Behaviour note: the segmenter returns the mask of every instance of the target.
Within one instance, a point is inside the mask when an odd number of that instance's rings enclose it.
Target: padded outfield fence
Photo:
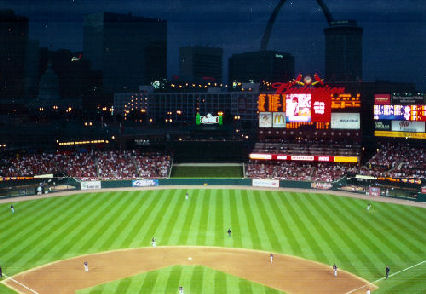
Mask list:
[[[426,202],[426,194],[420,192],[420,188],[416,189],[412,187],[394,185],[391,189],[381,182],[373,181],[355,184],[344,179],[333,183],[326,183],[303,181],[280,180],[260,179],[251,179],[245,178],[239,179],[211,178],[213,179],[182,178],[160,179],[120,180],[97,181],[95,180],[89,181],[82,181],[72,178],[51,178],[49,179],[36,179],[6,180],[0,181],[0,199],[15,197],[28,196],[66,191],[91,190],[118,188],[145,187],[166,186],[204,186],[208,185],[213,186],[251,186],[269,188],[273,189],[284,188],[307,189],[315,191],[324,191],[328,190],[333,191],[344,191],[366,195],[371,187],[380,188],[382,189],[378,196],[396,198],[419,202]],[[39,187],[43,187],[41,192]]]

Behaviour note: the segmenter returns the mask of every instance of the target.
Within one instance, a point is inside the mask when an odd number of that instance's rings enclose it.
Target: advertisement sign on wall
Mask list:
[[[374,105],[374,120],[396,120],[417,121],[426,121],[426,105]]]
[[[273,127],[276,128],[285,128],[286,126],[285,112],[273,112]]]
[[[254,179],[253,178],[252,183],[253,186],[262,187],[279,188],[279,180],[267,179]]]
[[[417,94],[409,95],[393,94],[392,97],[392,103],[395,104],[422,104],[426,103],[426,94]]]
[[[101,181],[82,181],[81,184],[81,190],[88,190],[101,189]]]
[[[390,131],[391,129],[391,121],[383,120],[381,121],[375,121],[375,130],[381,130]]]
[[[332,113],[331,116],[331,128],[334,129],[360,129],[360,114],[358,113]]]
[[[423,133],[425,132],[425,122],[421,122],[401,121],[392,121],[392,131],[403,132]]]
[[[372,196],[380,196],[380,188],[378,187],[369,187],[369,195]]]
[[[312,107],[311,112],[311,121],[314,122],[330,122],[331,116],[331,101],[330,97],[317,95],[313,95],[311,103]]]
[[[141,187],[158,186],[159,184],[158,179],[141,179],[139,180],[133,180],[132,182],[132,186],[135,187]]]
[[[288,122],[311,122],[311,93],[297,93],[295,94],[287,94],[286,99],[286,117]]]
[[[259,128],[268,128],[272,127],[272,113],[270,112],[260,112],[259,115]]]
[[[373,104],[382,105],[387,105],[391,104],[391,95],[389,94],[375,94],[375,103]]]

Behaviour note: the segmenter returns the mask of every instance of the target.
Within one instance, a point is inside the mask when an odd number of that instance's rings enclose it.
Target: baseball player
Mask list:
[[[84,261],[84,266],[85,272],[88,272],[89,270],[88,266],[88,262],[86,261]]]
[[[272,265],[273,259],[274,257],[272,253],[270,255],[270,262]]]
[[[15,210],[13,205],[10,206],[12,214],[14,214]]]
[[[154,236],[152,239],[152,247],[154,247],[155,249],[156,245],[156,240]]]
[[[367,210],[368,212],[371,208],[371,203],[368,203]]]
[[[335,263],[333,266],[333,268],[334,276],[337,277],[337,267]]]
[[[2,278],[2,269],[0,265],[0,278]]]
[[[388,279],[390,270],[390,267],[388,266],[386,266],[386,279]]]
[[[188,200],[189,199],[189,195],[187,191],[185,195],[185,200]]]
[[[179,286],[179,294],[184,294],[184,290],[182,286]]]
[[[371,293],[369,288],[367,288],[366,294],[370,294]]]
[[[231,237],[231,233],[232,233],[231,229],[229,228],[227,232],[229,237]]]

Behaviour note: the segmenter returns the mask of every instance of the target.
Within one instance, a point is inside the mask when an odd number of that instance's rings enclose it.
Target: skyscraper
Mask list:
[[[179,75],[181,79],[189,81],[196,81],[210,79],[220,82],[222,82],[222,67],[223,49],[215,47],[193,46],[195,47],[181,47],[179,50]]]
[[[255,52],[249,52],[237,54],[233,54],[229,60],[229,82],[231,83],[234,81],[247,82],[251,81],[255,82],[259,82],[263,80],[272,82],[285,81],[289,81],[294,77],[295,65],[294,57],[288,53],[276,51],[257,51]]]
[[[84,53],[85,58],[89,59],[91,63],[92,69],[101,71],[103,76],[103,84],[105,89],[113,91],[128,90],[135,90],[140,85],[144,84],[167,77],[167,24],[166,20],[139,17],[128,14],[121,14],[104,12],[87,15],[84,24],[84,37],[83,41]]]
[[[334,21],[330,23],[330,27],[324,29],[325,37],[325,65],[326,79],[329,81],[354,81],[361,80],[363,71],[362,64],[362,41],[363,29],[357,25],[356,21],[352,20],[346,20],[342,21]]]
[[[0,10],[0,92],[0,99],[9,98],[20,98],[24,96],[24,81],[25,71],[26,53],[28,41],[28,18],[16,15],[12,10]]]

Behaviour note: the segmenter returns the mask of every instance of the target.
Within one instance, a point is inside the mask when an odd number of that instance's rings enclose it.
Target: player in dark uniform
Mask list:
[[[229,237],[231,237],[231,233],[232,233],[231,229],[229,228],[227,232]]]
[[[2,278],[2,269],[0,265],[0,278]]]
[[[388,279],[390,270],[390,267],[388,266],[386,266],[386,279]]]

